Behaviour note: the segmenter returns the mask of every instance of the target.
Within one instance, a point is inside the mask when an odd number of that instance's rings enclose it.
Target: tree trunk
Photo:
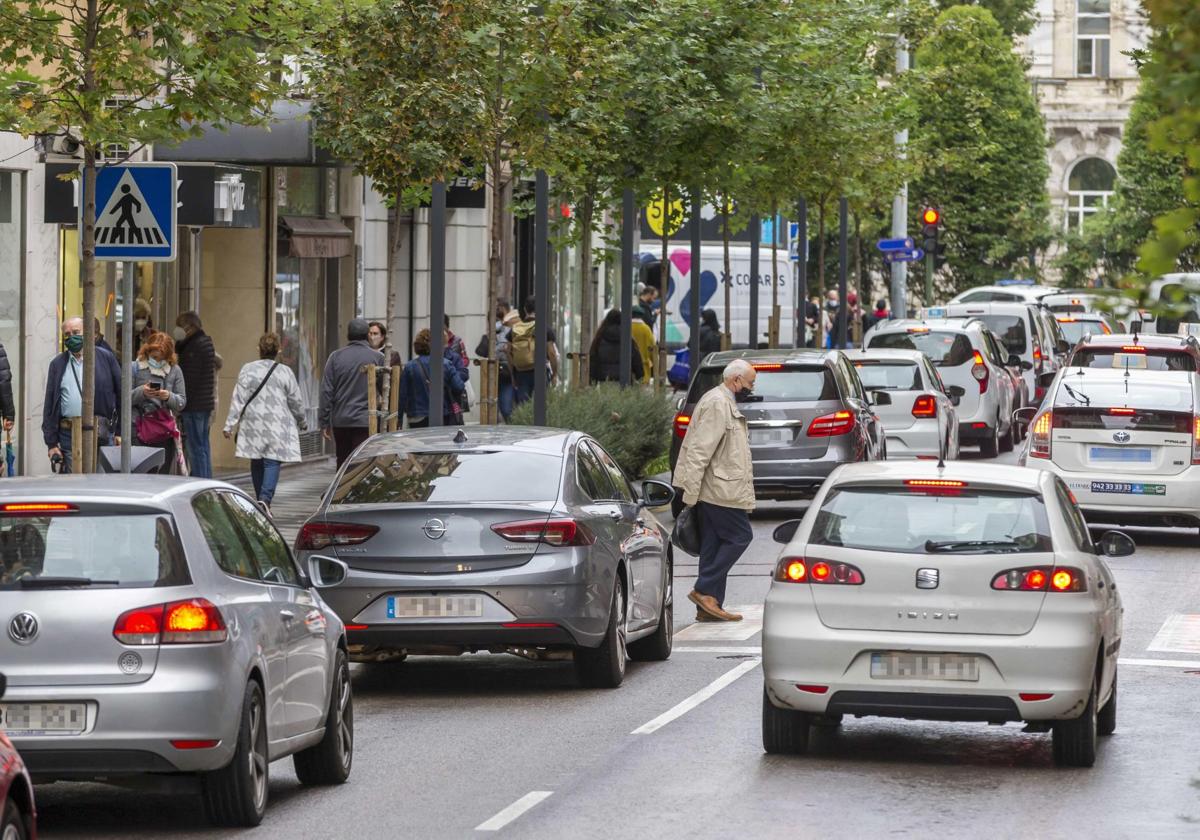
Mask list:
[[[594,194],[589,190],[585,195],[578,209],[581,235],[580,250],[580,286],[581,298],[579,311],[581,320],[579,353],[587,353],[591,343],[593,323],[597,320],[593,311],[594,301],[594,292],[591,279],[592,267],[592,245],[591,236],[595,207]],[[585,369],[582,376],[588,375]]]
[[[93,472],[96,440],[95,414],[95,280],[96,161],[94,149],[85,146],[82,197],[83,206],[82,273],[82,288],[83,292],[82,313],[84,331],[81,423],[82,427],[82,440],[72,440],[72,471],[87,473]],[[123,329],[132,330],[132,324],[124,324]],[[127,366],[131,360],[123,360]]]
[[[488,275],[487,322],[489,328],[488,359],[496,359],[496,335],[493,326],[494,312],[499,292],[500,275],[503,269],[502,250],[502,241],[504,221],[503,147],[500,142],[495,142],[489,164],[491,193],[491,214],[489,222],[489,252]]]
[[[659,299],[660,303],[658,352],[656,376],[656,387],[660,388],[665,387],[666,379],[667,298],[670,278],[669,244],[671,216],[670,207],[670,185],[664,185],[662,192],[663,209],[662,228]]]
[[[388,329],[389,343],[394,349],[404,347],[397,340],[400,334],[397,312],[397,305],[400,290],[398,253],[400,240],[400,197],[397,193],[393,200],[394,209],[388,231],[387,258],[387,279],[386,324]],[[401,352],[402,359],[406,354]],[[411,276],[407,281],[412,282]]]
[[[731,209],[731,203],[728,194],[723,194],[721,198],[722,208],[722,219],[724,282],[724,325],[722,349],[732,349],[731,300],[732,278],[729,216]],[[751,347],[755,346],[751,337]]]
[[[773,350],[779,346],[780,322],[780,315],[778,299],[779,283],[778,259],[779,223],[778,201],[773,199],[772,206],[772,281],[771,285],[772,291],[772,329],[770,337],[770,346]]]

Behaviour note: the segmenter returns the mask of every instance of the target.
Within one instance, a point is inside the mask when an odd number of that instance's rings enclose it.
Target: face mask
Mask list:
[[[152,358],[148,358],[147,362],[150,368],[157,370],[161,369],[166,365],[165,361]]]
[[[187,332],[182,327],[176,326],[171,333],[176,342],[181,342],[187,338]]]
[[[73,354],[79,353],[82,349],[84,340],[82,335],[71,334],[65,337],[64,342],[66,349]]]
[[[145,329],[147,323],[147,319],[135,319],[134,323],[136,331],[140,332]]]
[[[753,395],[753,390],[751,386],[742,385],[735,393],[735,399],[739,402],[743,402],[749,399]]]
[[[368,336],[368,342],[371,347],[375,349],[381,348],[384,342],[382,336]]]

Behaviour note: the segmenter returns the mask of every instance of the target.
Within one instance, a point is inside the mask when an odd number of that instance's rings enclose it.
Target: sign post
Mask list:
[[[173,163],[131,163],[99,168],[96,174],[95,260],[123,262],[122,293],[122,365],[120,409],[121,473],[131,472],[132,420],[132,377],[135,262],[139,261],[171,262],[176,260],[177,230],[177,170]],[[79,242],[83,241],[81,216]]]

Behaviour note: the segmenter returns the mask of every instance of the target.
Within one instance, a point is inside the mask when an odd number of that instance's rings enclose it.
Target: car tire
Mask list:
[[[980,441],[979,447],[981,455],[986,458],[994,458],[998,456],[1000,447],[998,426],[991,430],[990,437]]]
[[[666,550],[666,581],[658,626],[652,635],[628,644],[628,653],[630,659],[637,661],[664,661],[670,658],[673,647],[673,547],[668,542]]]
[[[265,703],[262,689],[256,681],[250,680],[245,688],[235,753],[230,763],[220,769],[202,775],[202,792],[206,813],[215,825],[230,827],[253,827],[261,824],[267,804],[269,781],[269,760]]]
[[[1093,683],[1084,712],[1077,718],[1072,720],[1058,721],[1053,724],[1052,741],[1054,762],[1059,766],[1070,767],[1091,767],[1095,764],[1097,741],[1097,689]]]
[[[627,663],[625,596],[623,583],[618,575],[614,587],[614,591],[608,622],[602,642],[597,648],[577,647],[574,654],[574,661],[577,678],[582,686],[592,688],[618,688],[623,681]]]
[[[12,799],[6,799],[4,804],[2,818],[0,822],[0,840],[27,840],[28,836],[26,823],[22,813],[16,804]]]
[[[319,743],[293,755],[294,768],[299,781],[305,785],[335,785],[344,783],[349,777],[353,760],[354,729],[353,724],[353,700],[347,654],[339,648],[336,655],[332,690],[325,725],[325,735]]]
[[[1012,422],[1009,429],[999,440],[999,448],[1000,452],[1011,452],[1015,447],[1017,434],[1016,429],[1017,423]]]
[[[773,705],[764,687],[762,699],[762,739],[764,751],[769,754],[804,754],[808,748],[811,721],[809,714],[789,709],[780,709]]]
[[[1114,670],[1111,696],[1106,704],[1099,710],[1097,718],[1097,733],[1101,736],[1110,736],[1115,732],[1117,719],[1118,675]]]

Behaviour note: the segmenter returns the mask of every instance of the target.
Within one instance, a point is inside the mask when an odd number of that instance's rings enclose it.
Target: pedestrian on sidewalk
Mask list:
[[[250,459],[252,483],[256,498],[269,510],[279,479],[281,463],[301,461],[299,433],[305,426],[305,412],[297,381],[291,368],[277,361],[281,343],[275,333],[265,333],[258,342],[259,360],[247,363],[240,370],[223,431],[224,436],[229,439],[237,429],[235,453],[237,457]]]
[[[70,318],[62,324],[64,352],[55,357],[49,365],[43,408],[42,430],[52,467],[61,473],[72,473],[73,433],[71,419],[82,416],[83,343],[83,318]],[[119,424],[121,373],[116,357],[97,346],[95,355],[94,410],[97,439],[100,446],[111,445],[114,430]]]
[[[510,333],[511,356],[514,369],[517,392],[516,401],[520,403],[532,398],[536,382],[535,365],[536,299],[531,295],[525,300],[523,317],[513,327]],[[555,331],[547,325],[546,337],[547,369],[545,373],[548,379],[548,384],[553,384],[558,375],[559,358]]]
[[[320,395],[319,420],[324,437],[335,442],[337,464],[339,468],[349,456],[369,435],[369,419],[367,378],[363,369],[365,365],[382,365],[384,361],[382,353],[372,348],[368,342],[369,324],[365,319],[355,318],[350,321],[347,330],[348,345],[332,352],[326,362]]]
[[[710,309],[704,309],[701,313],[701,319],[699,339],[701,358],[710,353],[721,351],[723,342],[721,329],[716,311]]]
[[[595,332],[589,352],[589,370],[590,378],[593,383],[606,382],[620,382],[622,374],[621,365],[621,326],[622,314],[619,309],[612,309],[607,314]],[[636,383],[642,380],[644,370],[641,353],[631,335],[630,370],[630,383]]]
[[[641,284],[638,293],[638,299],[631,310],[635,320],[639,320],[651,329],[655,326],[657,318],[657,309],[655,305],[659,294],[658,290],[655,286],[647,284]]]
[[[16,413],[12,387],[12,375],[10,366],[4,346],[0,342],[0,427],[5,431],[11,431],[14,425]]]
[[[516,387],[510,356],[509,334],[512,328],[521,318],[517,310],[509,310],[503,314],[495,324],[495,356],[498,364],[497,379],[498,390],[497,397],[498,409],[502,420],[507,424],[514,408]],[[476,357],[483,359],[489,358],[489,335],[485,332],[476,348]]]
[[[413,340],[414,358],[407,363],[401,375],[400,386],[399,411],[407,416],[409,429],[429,427],[431,368],[430,360],[431,346],[431,337],[429,329],[422,329]],[[464,384],[459,367],[448,358],[454,351],[447,347],[444,355],[442,368],[443,378],[443,425],[462,425],[462,413],[455,411],[455,407],[464,390]]]
[[[134,438],[137,445],[160,448],[164,454],[164,462],[155,472],[168,475],[176,472],[179,438],[179,432],[176,420],[187,404],[187,391],[182,371],[179,367],[174,340],[164,332],[154,332],[146,338],[131,366],[132,378],[132,401]]]
[[[210,435],[212,416],[215,410],[216,358],[215,348],[211,338],[203,331],[201,319],[195,311],[187,311],[177,317],[173,335],[175,339],[179,368],[182,372],[187,396],[187,407],[180,414],[181,429],[190,475],[200,478],[212,478]]]
[[[747,422],[736,403],[749,397],[755,384],[756,374],[749,362],[738,358],[725,367],[722,383],[706,392],[698,401],[681,448],[673,482],[681,491],[685,506],[695,506],[700,524],[701,542],[698,579],[688,598],[698,606],[697,621],[739,621],[743,616],[724,610],[727,575],[754,538],[748,515],[755,505]]]

